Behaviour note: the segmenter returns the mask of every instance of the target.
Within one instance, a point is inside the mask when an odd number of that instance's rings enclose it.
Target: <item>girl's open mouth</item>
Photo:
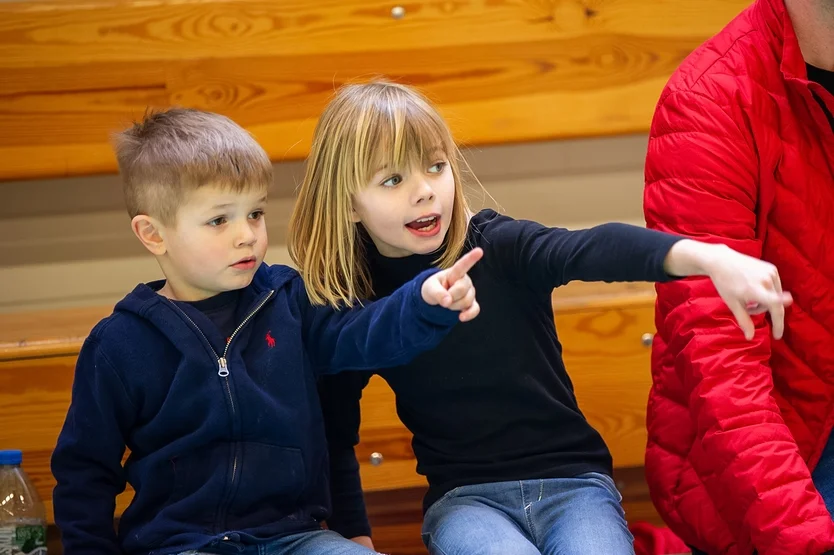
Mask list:
[[[440,229],[440,215],[430,215],[428,216],[422,217],[406,224],[406,227],[415,235],[423,237],[428,237],[436,235]]]

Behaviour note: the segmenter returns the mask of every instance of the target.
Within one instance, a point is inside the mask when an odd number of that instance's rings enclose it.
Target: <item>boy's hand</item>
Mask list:
[[[716,245],[687,240],[682,240],[677,243],[670,252],[670,257],[677,248],[679,255],[685,256],[688,262],[681,267],[686,273],[675,275],[706,275],[710,277],[719,294],[733,313],[746,338],[750,340],[754,337],[755,327],[749,315],[770,312],[773,338],[779,339],[783,336],[785,308],[793,302],[790,293],[783,292],[779,274],[775,266],[767,262],[740,253],[724,245]],[[693,265],[687,269],[688,263]]]
[[[435,273],[424,282],[421,289],[423,300],[430,305],[439,305],[454,311],[460,311],[460,321],[465,322],[474,319],[478,314],[480,309],[475,297],[475,289],[467,273],[483,255],[483,249],[475,248],[457,261],[451,268]]]

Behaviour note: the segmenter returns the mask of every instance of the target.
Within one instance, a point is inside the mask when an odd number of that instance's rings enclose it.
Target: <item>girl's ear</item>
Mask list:
[[[353,223],[361,223],[361,218],[358,213],[356,209],[356,199],[354,195],[351,199],[351,212],[350,216]]]

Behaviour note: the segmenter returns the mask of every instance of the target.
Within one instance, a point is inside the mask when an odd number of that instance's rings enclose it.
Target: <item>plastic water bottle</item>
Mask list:
[[[22,453],[18,450],[0,450],[0,555],[46,555],[46,516],[45,509],[32,483],[21,467]]]

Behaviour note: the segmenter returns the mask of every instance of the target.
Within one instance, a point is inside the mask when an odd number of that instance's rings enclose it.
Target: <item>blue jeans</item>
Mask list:
[[[821,495],[829,512],[834,516],[834,441],[831,435],[828,440],[821,457],[817,465],[812,474],[814,484]]]
[[[334,532],[326,530],[317,530],[288,536],[269,543],[254,545],[244,545],[238,542],[236,534],[230,534],[229,540],[204,548],[206,551],[191,551],[179,555],[213,555],[217,554],[230,555],[377,555],[377,553],[351,541]]]
[[[431,506],[424,517],[423,540],[432,555],[634,555],[633,538],[627,527],[624,513],[620,503],[622,499],[612,479],[604,474],[588,473],[572,478],[490,483],[459,487],[452,490]]]

